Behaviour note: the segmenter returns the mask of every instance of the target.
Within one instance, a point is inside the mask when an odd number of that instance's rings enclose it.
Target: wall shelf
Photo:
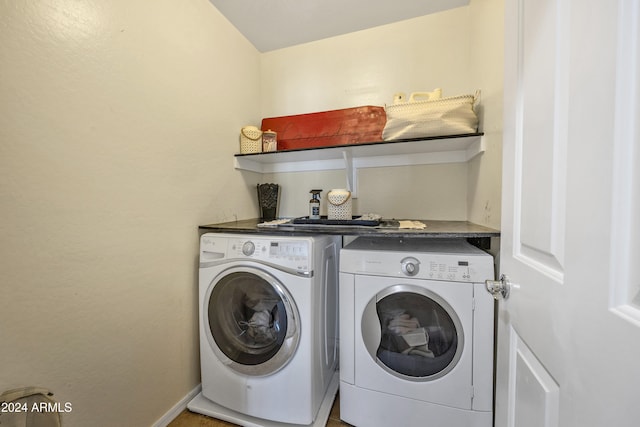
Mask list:
[[[361,168],[393,166],[400,166],[467,162],[485,151],[481,132],[471,134],[444,136],[405,140],[352,144],[347,145],[279,151],[266,153],[238,154],[234,155],[234,167],[239,170],[246,170],[261,173],[268,173],[334,170],[346,169],[347,175],[347,187],[357,196],[357,170]]]

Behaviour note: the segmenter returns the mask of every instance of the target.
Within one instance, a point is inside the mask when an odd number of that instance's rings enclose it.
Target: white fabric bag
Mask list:
[[[478,132],[478,118],[475,111],[475,105],[479,98],[481,91],[477,91],[475,95],[464,95],[420,101],[415,100],[417,94],[412,94],[409,102],[390,105],[385,107],[387,119],[382,135],[385,141],[449,135],[465,134]]]

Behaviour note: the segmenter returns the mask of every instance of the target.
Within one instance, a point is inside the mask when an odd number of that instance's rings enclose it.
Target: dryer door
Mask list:
[[[430,381],[444,376],[454,368],[460,359],[464,345],[464,335],[461,323],[455,312],[445,300],[433,292],[422,287],[403,284],[389,287],[378,293],[365,307],[362,322],[362,334],[364,343],[371,357],[387,371],[398,377],[415,381]]]
[[[234,370],[243,374],[255,376],[268,375],[278,371],[290,361],[297,348],[300,337],[299,314],[292,297],[283,284],[272,275],[258,268],[244,266],[225,270],[215,278],[205,298],[204,312],[209,341],[220,360]]]
[[[473,283],[435,281],[418,279],[403,279],[399,284],[394,278],[357,275],[354,282],[354,333],[355,367],[354,378],[356,386],[417,400],[463,409],[471,409],[473,392]]]

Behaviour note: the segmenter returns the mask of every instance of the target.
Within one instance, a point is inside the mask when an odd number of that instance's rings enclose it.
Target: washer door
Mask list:
[[[462,325],[456,313],[446,301],[430,290],[417,286],[403,284],[391,286],[380,292],[366,305],[362,320],[362,336],[366,349],[373,359],[387,371],[398,377],[414,381],[430,381],[444,376],[454,368],[460,359],[464,345],[464,337]]]
[[[220,360],[234,370],[243,374],[255,376],[269,375],[283,368],[291,359],[297,348],[300,336],[299,315],[292,298],[282,283],[269,273],[260,269],[245,266],[225,270],[214,279],[209,294],[205,299],[205,329],[208,324],[208,334],[213,348]]]

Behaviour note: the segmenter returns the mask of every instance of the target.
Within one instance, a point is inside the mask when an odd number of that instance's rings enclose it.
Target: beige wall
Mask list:
[[[289,48],[261,54],[262,113],[264,117],[304,113],[365,105],[383,105],[391,102],[394,93],[431,90],[441,86],[445,96],[474,93],[477,88],[482,90],[482,117],[488,151],[468,164],[435,165],[392,168],[360,169],[358,180],[358,197],[354,205],[354,213],[377,212],[385,217],[468,220],[496,228],[500,227],[500,189],[502,110],[502,54],[503,0],[473,0],[469,6]],[[306,216],[310,188],[342,188],[346,186],[346,176],[338,170],[319,174],[315,172],[265,174],[263,180],[279,183],[283,186],[281,216]],[[326,206],[326,190],[322,200]]]
[[[233,171],[231,158],[238,149],[238,130],[245,123],[259,120],[259,54],[206,0],[170,1],[113,0],[109,1],[0,1],[0,390],[29,385],[50,387],[60,401],[72,403],[73,412],[65,415],[65,426],[150,426],[199,383],[197,324],[197,224],[256,216],[257,210],[254,194],[247,190],[259,182],[256,174]]]
[[[358,171],[358,198],[353,200],[353,214],[374,213],[383,214],[385,218],[425,218],[437,220],[466,220],[467,196],[466,192],[467,180],[467,165],[461,163],[406,167],[365,168]],[[308,216],[309,189],[320,188],[326,190],[322,193],[321,214],[327,215],[327,191],[332,188],[346,188],[346,179],[344,171],[323,171],[319,172],[277,173],[264,174],[264,181],[276,182],[283,186],[280,210],[281,216]],[[445,179],[447,185],[441,185]]]

